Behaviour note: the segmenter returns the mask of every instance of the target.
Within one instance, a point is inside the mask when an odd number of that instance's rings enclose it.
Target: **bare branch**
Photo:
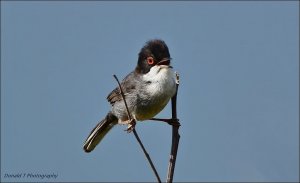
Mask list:
[[[135,136],[143,151],[153,171],[156,177],[158,182],[161,183],[161,180],[153,163],[149,155],[143,145],[134,127],[133,126],[133,130],[132,130]],[[132,118],[128,108],[127,103],[125,99],[125,96],[123,92],[122,88],[118,79],[116,75],[113,75],[117,82],[119,86],[120,92],[124,102],[127,112],[128,118],[130,121],[131,123],[133,120],[135,124],[135,119]]]
[[[176,92],[171,101],[172,103],[172,118],[173,120],[178,122],[179,124],[179,125],[172,125],[172,144],[171,149],[169,162],[167,179],[167,183],[171,183],[173,182],[173,178],[175,167],[176,160],[177,156],[178,147],[180,138],[179,132],[180,123],[178,121],[177,116],[177,94],[179,83],[179,75],[180,74],[176,73]]]
[[[142,149],[146,157],[147,158],[150,165],[156,177],[158,182],[161,183],[161,180],[151,159],[149,154],[148,154],[141,141],[135,129],[134,127],[133,132]]]

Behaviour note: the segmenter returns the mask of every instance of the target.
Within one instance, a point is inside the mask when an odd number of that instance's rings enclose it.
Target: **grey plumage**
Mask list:
[[[129,74],[122,80],[121,85],[123,91],[125,95],[125,99],[132,117],[137,121],[141,121],[149,119],[153,117],[165,107],[170,99],[175,93],[176,88],[175,79],[175,75],[170,64],[170,56],[168,48],[164,42],[160,40],[153,40],[148,42],[147,42],[140,52],[137,66],[135,70]],[[117,87],[108,95],[107,100],[112,106],[111,110],[107,115],[92,131],[84,143],[84,148],[85,152],[91,152],[115,124],[120,123],[125,124],[128,120],[127,111],[118,87]],[[152,58],[151,62],[147,62],[148,58]]]

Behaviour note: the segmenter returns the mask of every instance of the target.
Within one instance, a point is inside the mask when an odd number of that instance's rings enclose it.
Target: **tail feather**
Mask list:
[[[90,134],[87,138],[84,144],[84,146],[83,148],[86,153],[91,152],[100,142],[104,137],[117,123],[117,119],[111,112],[109,113],[108,113],[104,119],[96,125],[96,127],[92,130]]]

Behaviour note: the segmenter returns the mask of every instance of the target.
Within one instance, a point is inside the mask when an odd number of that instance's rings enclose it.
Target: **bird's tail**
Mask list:
[[[91,152],[100,142],[104,137],[117,123],[117,118],[118,117],[114,116],[110,111],[103,120],[97,124],[95,128],[93,129],[88,137],[85,142],[83,148],[86,153]]]

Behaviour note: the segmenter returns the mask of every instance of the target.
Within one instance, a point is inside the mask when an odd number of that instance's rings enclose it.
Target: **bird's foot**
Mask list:
[[[127,122],[128,126],[127,129],[124,131],[127,131],[127,133],[131,133],[134,129],[136,124],[136,120],[134,119],[128,120],[128,124]]]
[[[149,120],[160,121],[165,122],[169,124],[170,125],[180,127],[178,126],[182,126],[181,125],[179,121],[180,120],[176,118],[176,119],[171,118],[169,119],[155,118],[154,118],[152,118]]]

